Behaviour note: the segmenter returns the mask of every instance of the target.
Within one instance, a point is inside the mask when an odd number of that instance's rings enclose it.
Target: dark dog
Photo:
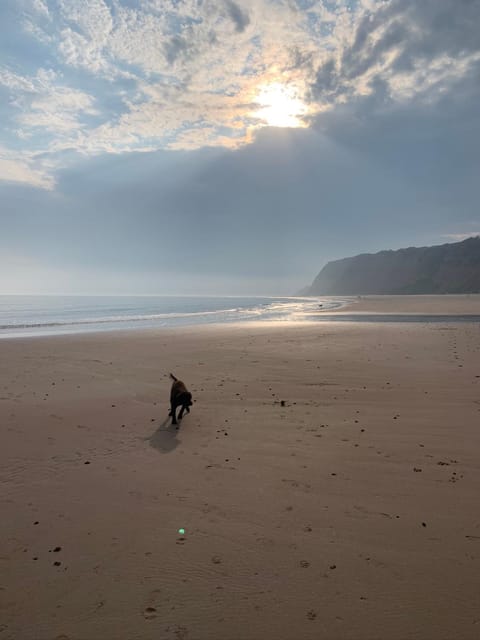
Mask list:
[[[183,416],[184,411],[190,412],[190,406],[192,406],[192,395],[186,388],[185,384],[170,373],[170,376],[173,380],[170,397],[171,408],[169,414],[172,418],[172,424],[177,424],[176,413],[177,406],[181,406],[181,409],[178,415],[178,419],[181,420]]]

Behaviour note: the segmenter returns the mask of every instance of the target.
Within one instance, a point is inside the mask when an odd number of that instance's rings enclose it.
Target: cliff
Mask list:
[[[384,251],[374,254],[364,254],[327,263],[306,291],[306,295],[356,295],[379,294],[435,294],[458,293],[480,293],[480,237],[473,237],[460,242],[438,246]]]

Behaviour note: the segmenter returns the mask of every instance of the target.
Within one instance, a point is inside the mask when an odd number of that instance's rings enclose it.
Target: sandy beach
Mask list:
[[[379,313],[424,314],[441,315],[445,314],[460,315],[480,315],[480,294],[458,294],[456,295],[408,295],[386,296],[359,296],[349,304],[343,307],[342,311],[361,313]]]
[[[0,342],[1,493],[0,640],[146,640],[451,639],[480,638],[480,335],[478,323],[279,323],[234,325],[5,340]],[[449,303],[449,299],[361,299],[348,310],[383,312],[480,313],[479,296]],[[176,432],[167,416],[171,371],[186,382],[196,401]]]

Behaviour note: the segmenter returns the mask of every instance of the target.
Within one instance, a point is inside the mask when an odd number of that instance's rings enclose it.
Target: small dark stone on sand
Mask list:
[[[32,524],[37,525],[39,524],[39,521],[36,521]]]
[[[61,564],[61,562],[60,561],[56,561],[52,564],[54,564],[54,566],[60,566]]]
[[[425,522],[422,522],[422,526],[425,527],[427,526]]]
[[[61,548],[62,547],[58,546],[54,548],[53,551],[53,552],[57,553],[61,551]]]
[[[84,463],[85,465],[89,465],[90,463],[90,461],[85,461]]]
[[[336,565],[330,565],[330,569],[332,570],[336,569]]]
[[[335,473],[331,473],[332,476],[336,476],[338,474]]]
[[[35,561],[38,560],[38,557],[33,557],[34,562]]]
[[[283,408],[285,405],[285,401],[283,400],[282,399],[280,403]]]

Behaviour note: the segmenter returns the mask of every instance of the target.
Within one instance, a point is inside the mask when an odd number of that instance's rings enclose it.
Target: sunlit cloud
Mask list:
[[[480,53],[468,39],[457,49],[450,31],[437,37],[431,25],[439,4],[392,0],[342,0],[305,3],[298,0],[212,0],[198,1],[154,0],[122,1],[92,0],[22,0],[18,4],[18,15],[25,52],[36,50],[24,65],[7,63],[0,67],[0,84],[7,98],[2,112],[5,128],[3,143],[21,165],[25,152],[45,163],[35,169],[44,173],[47,160],[50,166],[59,166],[58,155],[67,151],[85,155],[166,149],[196,149],[208,146],[235,148],[251,142],[261,127],[306,127],[313,117],[359,99],[375,96],[381,89],[388,100],[402,102],[422,97],[429,100],[440,99],[459,77],[466,75],[480,62]],[[452,30],[464,28],[453,23],[443,28]],[[19,171],[9,171],[10,175],[28,175]],[[469,20],[474,23],[474,6]]]

